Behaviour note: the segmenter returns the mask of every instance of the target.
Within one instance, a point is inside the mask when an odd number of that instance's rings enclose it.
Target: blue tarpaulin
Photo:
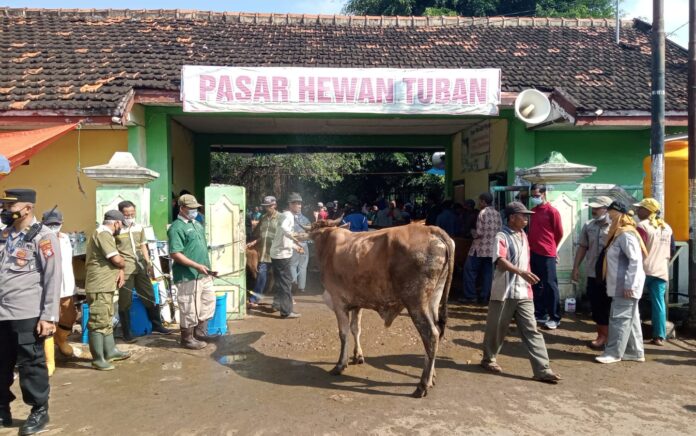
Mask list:
[[[444,169],[432,168],[428,170],[427,169],[426,173],[436,175],[443,176],[445,175],[445,171]]]

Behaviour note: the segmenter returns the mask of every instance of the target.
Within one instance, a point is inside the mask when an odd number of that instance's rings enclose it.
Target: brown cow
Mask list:
[[[424,397],[433,385],[435,358],[439,341],[443,336],[447,318],[447,301],[453,273],[455,244],[441,228],[414,224],[384,229],[372,232],[353,233],[344,228],[336,227],[336,222],[321,221],[313,224],[309,236],[314,240],[320,265],[325,302],[335,312],[338,322],[341,349],[339,359],[331,374],[339,375],[346,369],[348,356],[348,335],[351,330],[355,340],[353,363],[363,363],[364,359],[360,343],[361,309],[371,309],[378,312],[388,328],[404,308],[406,308],[425,346],[425,364],[420,383],[414,393],[413,397]]]

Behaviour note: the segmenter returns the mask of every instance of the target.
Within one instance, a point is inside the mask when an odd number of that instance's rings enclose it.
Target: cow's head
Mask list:
[[[332,229],[341,228],[349,229],[350,225],[351,224],[347,223],[342,225],[341,223],[343,216],[341,216],[336,219],[332,220],[320,220],[315,222],[308,226],[303,226],[307,233],[311,239],[315,239],[318,234],[328,231]]]

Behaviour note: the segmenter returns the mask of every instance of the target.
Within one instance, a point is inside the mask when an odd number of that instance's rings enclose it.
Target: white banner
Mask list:
[[[497,115],[501,96],[500,69],[423,69],[247,67],[185,66],[182,70],[181,98],[185,112],[326,113],[430,114],[469,115]]]

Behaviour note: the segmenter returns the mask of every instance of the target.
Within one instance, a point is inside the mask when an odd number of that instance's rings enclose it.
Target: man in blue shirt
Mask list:
[[[353,232],[363,232],[368,231],[368,221],[366,216],[361,211],[359,201],[356,196],[352,195],[348,197],[346,214],[342,220],[342,224],[350,224],[349,230]]]

